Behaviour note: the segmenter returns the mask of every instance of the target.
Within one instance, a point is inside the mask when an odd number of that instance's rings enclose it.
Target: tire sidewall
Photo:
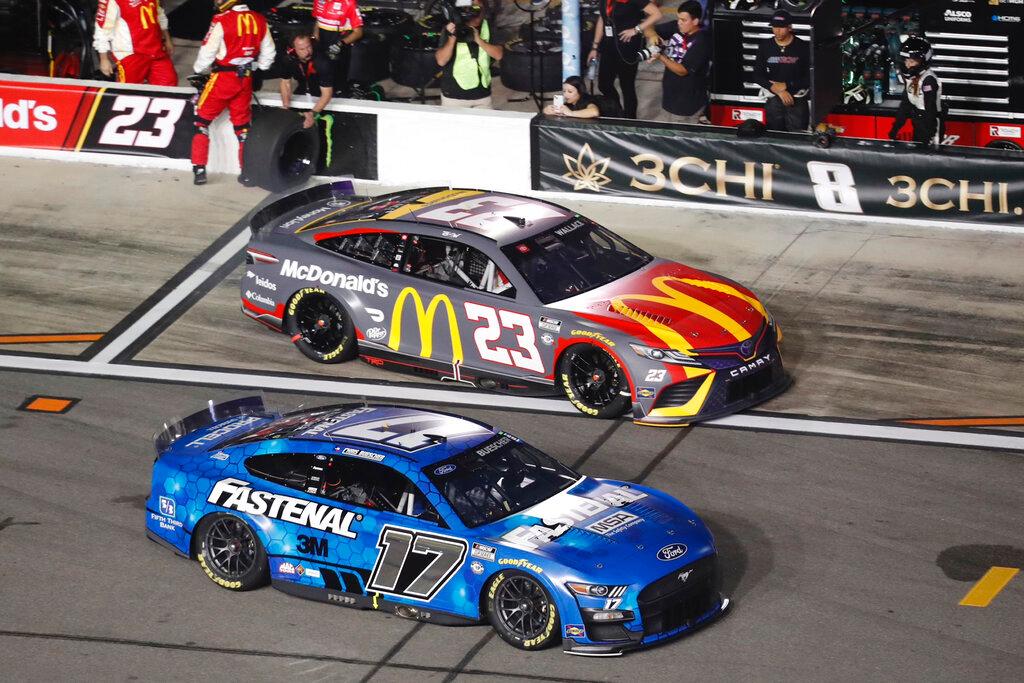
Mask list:
[[[601,419],[610,419],[619,417],[631,406],[631,398],[627,396],[619,396],[607,405],[599,408],[589,405],[578,396],[573,388],[568,369],[571,359],[581,352],[588,349],[595,349],[607,355],[618,368],[629,386],[628,371],[620,364],[617,358],[600,347],[590,344],[575,344],[564,351],[559,359],[557,367],[557,382],[570,403],[581,412],[589,416]]]
[[[527,573],[515,570],[503,570],[494,575],[486,584],[485,593],[487,617],[493,628],[501,638],[514,647],[524,650],[541,650],[561,641],[561,630],[560,615],[557,604],[550,591],[540,579]],[[523,639],[505,626],[498,615],[495,600],[499,588],[507,580],[514,577],[524,577],[536,583],[544,593],[548,601],[549,611],[545,627],[541,635],[532,639]]]
[[[241,591],[251,590],[265,585],[269,577],[269,566],[266,552],[259,537],[252,528],[242,519],[233,515],[218,513],[206,517],[198,524],[195,530],[198,539],[196,556],[202,570],[213,582],[228,590]],[[245,525],[254,540],[256,548],[256,561],[253,568],[246,574],[239,578],[228,578],[221,575],[207,556],[207,533],[211,525],[217,521],[226,518],[231,518]]]
[[[339,363],[349,360],[357,354],[357,345],[354,324],[346,306],[341,302],[321,288],[307,287],[299,290],[291,296],[286,307],[286,330],[301,353],[312,360],[320,363],[329,364]],[[343,340],[335,349],[326,353],[321,353],[314,349],[302,338],[294,339],[296,335],[300,335],[296,318],[300,303],[304,300],[308,300],[312,296],[322,296],[331,300],[342,312],[345,317],[343,324]]]

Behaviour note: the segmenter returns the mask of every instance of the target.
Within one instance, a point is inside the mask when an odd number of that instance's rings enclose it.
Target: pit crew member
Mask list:
[[[158,86],[177,86],[178,77],[170,57],[173,53],[174,45],[167,29],[168,21],[159,0],[100,0],[96,11],[93,46],[99,57],[99,67],[102,73],[108,77],[116,74],[117,81],[124,83],[146,83]]]

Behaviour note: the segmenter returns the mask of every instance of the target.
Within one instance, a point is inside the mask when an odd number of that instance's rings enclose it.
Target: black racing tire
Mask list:
[[[544,586],[538,579],[522,571],[506,570],[495,574],[487,584],[485,592],[487,617],[494,629],[501,638],[514,647],[524,650],[541,650],[561,641],[561,625],[557,606]]]
[[[197,539],[197,559],[205,574],[214,582],[227,589],[237,591],[247,591],[266,585],[269,579],[269,566],[265,549],[254,531],[242,520],[234,515],[218,513],[203,518],[194,531]]]
[[[1015,151],[1020,151],[1023,149],[1019,144],[1009,140],[995,140],[990,142],[984,147],[991,149],[995,149]]]
[[[599,347],[591,344],[577,344],[567,348],[558,361],[558,380],[568,400],[581,412],[599,419],[611,419],[621,416],[631,405],[631,399],[626,371],[611,354]]]
[[[299,113],[278,108],[254,106],[252,123],[244,147],[244,172],[259,186],[272,191],[282,191],[293,186],[304,184],[315,172],[320,158],[321,136],[319,127],[303,128],[303,121]]]
[[[537,38],[534,43],[521,39],[513,39],[505,44],[503,57],[501,61],[501,81],[508,89],[520,92],[549,92],[561,90],[562,82],[561,65],[562,61],[561,46],[559,42]],[[533,61],[533,70],[529,67]]]
[[[333,297],[320,288],[302,288],[290,298],[286,311],[286,331],[303,355],[319,363],[331,364],[343,362],[354,358],[357,353],[357,344],[353,322],[345,307]]]

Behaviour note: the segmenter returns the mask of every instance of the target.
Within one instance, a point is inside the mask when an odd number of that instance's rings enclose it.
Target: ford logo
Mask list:
[[[657,558],[662,561],[671,561],[681,557],[687,553],[687,545],[679,543],[675,543],[662,547],[657,554]]]
[[[456,470],[456,465],[451,463],[447,464],[439,467],[434,470],[434,474],[439,476],[443,476],[451,473]],[[684,550],[685,553],[685,547]]]

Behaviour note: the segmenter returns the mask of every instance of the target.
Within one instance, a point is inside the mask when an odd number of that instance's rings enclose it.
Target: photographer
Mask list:
[[[700,27],[703,12],[700,3],[695,0],[689,0],[679,5],[676,24],[664,23],[657,26],[647,34],[654,33],[661,41],[660,52],[650,59],[664,64],[662,106],[667,116],[660,117],[668,122],[692,124],[709,122],[704,114],[708,102],[707,77],[711,53],[711,43],[706,33]]]
[[[305,129],[314,126],[316,116],[322,112],[331,101],[333,94],[333,70],[331,62],[323,54],[315,53],[311,36],[301,33],[294,36],[286,53],[275,66],[273,76],[280,77],[279,85],[282,107],[288,109],[291,103],[292,94],[307,95],[318,97],[311,110],[303,113]],[[293,78],[298,84],[293,91],[292,82]]]
[[[571,76],[564,81],[562,90],[563,94],[563,99],[561,103],[556,102],[544,107],[543,113],[547,115],[572,117],[573,118],[596,118],[602,115],[594,99],[587,95],[583,79],[579,76]]]
[[[661,11],[652,0],[599,0],[599,15],[596,21],[593,45],[587,59],[588,63],[599,58],[598,85],[601,94],[621,102],[625,117],[635,119],[637,112],[636,76],[639,63],[643,58],[638,54],[643,48],[643,33],[661,19]],[[620,101],[615,86],[618,79],[623,95]]]
[[[347,94],[348,72],[351,59],[352,45],[363,37],[363,20],[355,0],[314,0],[312,15],[315,21],[313,35],[317,49],[323,52],[334,63],[332,81],[335,86]]]
[[[491,60],[499,61],[503,55],[503,47],[490,43],[490,27],[483,14],[483,7],[478,1],[467,7],[459,8],[457,19],[461,26],[454,21],[448,22],[441,46],[435,52],[436,63],[443,69],[441,80],[441,106],[471,108],[491,108]]]
[[[809,108],[807,98],[810,85],[809,73],[810,51],[807,43],[793,33],[791,16],[785,9],[774,12],[770,21],[773,37],[760,42],[754,65],[753,82],[770,92],[766,104],[766,125],[768,129],[795,132],[801,132],[807,130],[809,119]]]

